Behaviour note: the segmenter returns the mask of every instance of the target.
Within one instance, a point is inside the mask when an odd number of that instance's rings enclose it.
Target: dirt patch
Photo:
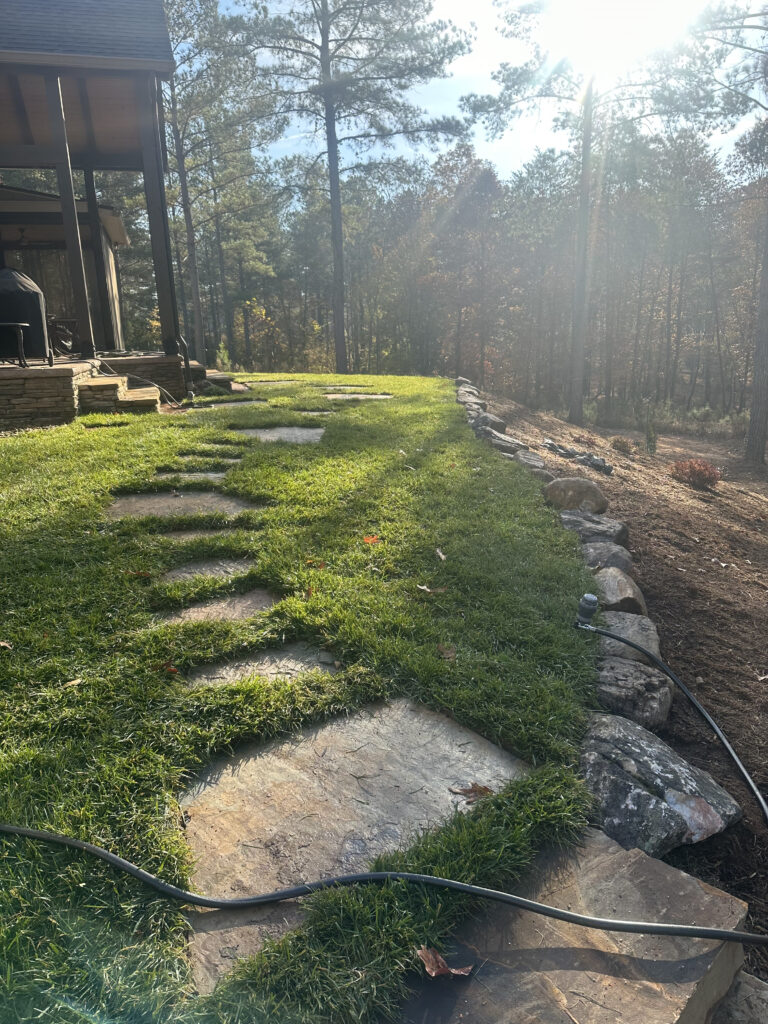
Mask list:
[[[630,457],[613,450],[608,441],[617,431],[577,429],[549,414],[532,412],[514,403],[491,401],[491,411],[505,419],[514,434],[544,456],[547,468],[557,475],[585,475],[599,484],[610,500],[609,514],[628,523],[635,574],[661,638],[662,655],[720,723],[761,790],[768,793],[768,650],[766,620],[768,597],[768,481],[764,473],[748,469],[741,461],[741,443],[660,436],[655,457],[637,448]],[[661,736],[691,763],[708,771],[742,803],[744,821],[713,840],[676,851],[665,860],[749,902],[749,928],[768,934],[768,829],[747,789],[725,752],[684,699],[678,696]],[[668,469],[673,460],[702,457],[720,467],[724,478],[713,493],[699,493],[671,478]],[[616,467],[610,477],[554,456],[540,446],[545,439],[605,457]],[[747,950],[749,970],[768,980],[768,949]],[[640,443],[641,434],[624,431],[622,435]]]

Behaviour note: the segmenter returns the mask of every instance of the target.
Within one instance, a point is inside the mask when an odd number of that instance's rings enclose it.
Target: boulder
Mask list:
[[[607,541],[597,541],[582,545],[582,553],[589,568],[600,569],[614,567],[620,569],[626,573],[630,572],[632,567],[632,558],[627,549],[617,544]]]
[[[544,470],[545,464],[543,458],[536,453],[530,451],[520,450],[513,456],[513,460],[519,463],[529,469],[534,470]]]
[[[599,570],[595,575],[595,579],[602,593],[601,605],[605,610],[629,612],[640,615],[647,615],[647,606],[642,592],[632,578],[619,568],[610,567]]]
[[[533,469],[529,472],[535,477],[541,480],[544,485],[555,479],[555,475],[545,469]]]
[[[628,539],[628,530],[625,524],[606,517],[583,511],[564,510],[559,514],[564,527],[575,531],[583,543],[607,541],[620,545],[625,545]]]
[[[768,1019],[768,983],[741,971],[736,977],[730,989],[715,1011],[711,1024],[764,1024]]]
[[[455,379],[455,384],[460,385],[467,385],[472,386],[472,382],[468,379],[462,376],[460,376]]]
[[[641,663],[620,658],[604,658],[598,664],[597,694],[601,704],[607,710],[630,719],[650,730],[657,729],[666,722],[672,703],[674,687],[666,675],[657,669]]]
[[[652,621],[644,616],[621,612],[604,612],[602,617],[604,628],[620,636],[639,644],[660,658],[660,649],[658,633]],[[600,656],[607,658],[615,658],[651,664],[648,658],[639,651],[617,640],[600,636]]]
[[[604,831],[626,849],[637,847],[652,856],[660,857],[679,845],[694,844],[715,835],[740,819],[741,809],[734,799],[705,772],[692,766],[660,739],[637,724],[617,716],[598,714],[592,716],[582,749],[581,770],[587,785],[597,800],[599,819]]]
[[[481,404],[485,407],[486,403],[481,401],[479,397],[479,393],[473,389],[467,389],[461,388],[457,393],[457,402],[461,404],[470,404],[474,403]]]
[[[478,427],[486,427],[498,432],[502,435],[504,435],[506,428],[506,423],[500,418],[488,412],[484,412],[478,419],[477,424]]]
[[[550,483],[544,490],[545,499],[559,509],[578,509],[598,514],[605,512],[608,506],[607,498],[599,487],[590,479],[578,477],[562,477]]]

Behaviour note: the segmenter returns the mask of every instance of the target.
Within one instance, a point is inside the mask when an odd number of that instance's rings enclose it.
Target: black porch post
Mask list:
[[[169,355],[179,355],[179,336],[180,332],[173,274],[169,226],[165,193],[163,156],[158,109],[158,91],[157,79],[153,76],[137,79],[137,86],[140,120],[144,186],[146,195],[158,305],[164,351]]]
[[[56,170],[61,200],[62,216],[70,274],[79,328],[80,352],[86,358],[92,358],[95,354],[93,334],[77,209],[61,91],[59,75],[46,75],[45,80],[48,110],[53,144],[56,152]]]

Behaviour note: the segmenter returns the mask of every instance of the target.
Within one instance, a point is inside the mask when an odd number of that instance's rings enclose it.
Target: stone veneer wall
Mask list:
[[[78,393],[80,383],[96,374],[98,365],[97,361],[81,361],[52,366],[34,366],[26,368],[11,366],[0,366],[0,430],[61,424],[72,421],[78,413]]]
[[[179,356],[164,356],[156,354],[144,356],[135,355],[107,356],[101,361],[109,365],[104,367],[104,373],[114,370],[117,374],[128,377],[128,388],[143,387],[147,385],[129,376],[133,374],[146,380],[170,393],[176,401],[181,401],[186,397],[187,389],[184,378],[184,368],[183,359]],[[164,395],[161,400],[166,401]]]

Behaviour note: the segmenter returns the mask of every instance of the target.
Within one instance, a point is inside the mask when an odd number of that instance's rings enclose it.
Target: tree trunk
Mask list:
[[[342,208],[340,182],[338,142],[336,128],[336,113],[332,90],[333,85],[330,49],[330,22],[328,0],[321,0],[321,42],[320,58],[324,104],[324,117],[327,147],[330,200],[331,234],[333,266],[332,303],[336,373],[348,373],[348,366],[345,333],[345,297]]]
[[[594,92],[594,81],[590,80],[584,97],[583,112],[581,175],[577,235],[572,328],[569,422],[580,426],[583,422],[584,363],[586,344],[588,301],[588,272],[592,130]]]
[[[179,121],[175,87],[171,77],[170,90],[170,125],[174,145],[179,183],[181,205],[184,219],[187,248],[187,262],[193,311],[192,349],[194,356],[201,365],[206,366],[206,352],[201,291],[197,255],[197,248],[191,206],[185,156]]]
[[[767,216],[763,244],[763,250],[755,344],[752,398],[750,410],[750,419],[745,452],[745,457],[748,462],[759,465],[765,463],[765,449],[768,436],[768,218]]]

